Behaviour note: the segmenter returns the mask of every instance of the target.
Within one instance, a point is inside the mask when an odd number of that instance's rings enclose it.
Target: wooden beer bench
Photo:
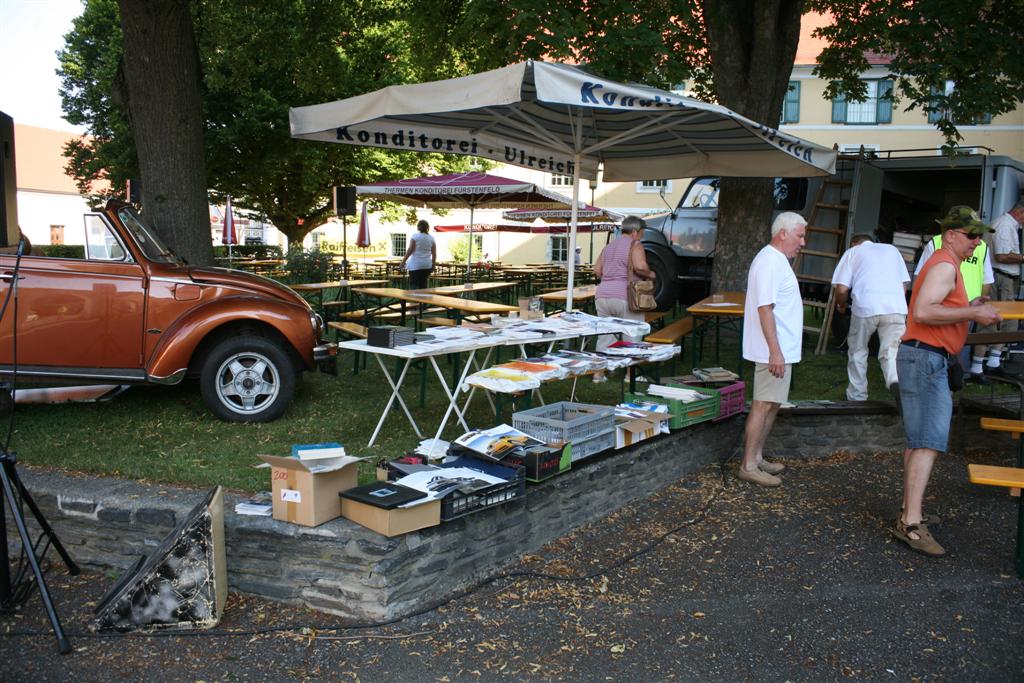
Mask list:
[[[1018,451],[1017,467],[990,466],[972,463],[968,465],[969,480],[974,484],[1006,487],[1014,497],[1018,497],[1018,520],[1016,546],[1016,562],[1018,578],[1024,579],[1024,498],[1021,494],[1021,490],[1024,486],[1024,442],[1021,442]],[[988,430],[1008,432],[1019,442],[1024,429],[1024,420],[1016,420],[992,418],[981,418],[981,427]]]

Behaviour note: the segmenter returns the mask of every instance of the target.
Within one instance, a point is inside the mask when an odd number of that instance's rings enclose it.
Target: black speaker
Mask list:
[[[352,216],[356,214],[356,188],[352,186],[333,187],[333,199],[335,216]]]
[[[141,181],[134,179],[130,179],[126,181],[126,196],[127,202],[136,206],[141,205]]]
[[[0,247],[15,246],[19,240],[19,234],[17,210],[17,193],[15,155],[14,123],[12,118],[0,111],[0,191],[0,238]]]

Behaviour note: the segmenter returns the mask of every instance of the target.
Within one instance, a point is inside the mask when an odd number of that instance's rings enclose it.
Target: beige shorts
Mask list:
[[[771,374],[768,364],[755,363],[753,395],[753,400],[782,404],[787,402],[792,376],[792,364],[786,364],[784,376],[780,379]]]

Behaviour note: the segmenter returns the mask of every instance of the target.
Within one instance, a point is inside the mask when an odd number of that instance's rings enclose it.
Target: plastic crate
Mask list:
[[[572,445],[567,445],[560,447],[538,447],[532,448],[523,453],[516,451],[505,457],[502,462],[515,465],[520,465],[524,467],[527,481],[537,483],[569,470],[571,466],[572,452]]]
[[[563,401],[514,413],[513,420],[514,427],[552,446],[559,446],[572,443],[571,463],[578,461],[614,447],[615,443],[614,407],[567,402]]]
[[[713,419],[718,417],[721,394],[715,389],[691,385],[677,384],[678,386],[696,391],[705,395],[707,398],[695,401],[688,402],[640,393],[625,393],[625,402],[643,401],[668,405],[671,416],[669,423],[670,429],[677,429]]]
[[[717,390],[720,395],[719,415],[713,421],[720,421],[737,414],[743,413],[745,409],[745,385],[744,381],[728,382],[681,382],[673,378],[666,378],[664,383],[674,386],[685,386],[711,388]]]
[[[520,466],[512,467],[486,462],[472,458],[464,457],[442,464],[441,468],[454,467],[465,467],[508,480],[507,483],[500,483],[466,494],[455,491],[443,498],[441,502],[441,521],[448,521],[509,502],[525,496],[525,468]]]

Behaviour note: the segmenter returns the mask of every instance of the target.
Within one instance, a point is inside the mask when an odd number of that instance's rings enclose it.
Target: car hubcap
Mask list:
[[[218,395],[222,403],[231,410],[238,413],[249,414],[261,411],[274,402],[280,392],[280,378],[276,366],[266,357],[258,353],[246,352],[233,355],[222,363],[217,374]]]

